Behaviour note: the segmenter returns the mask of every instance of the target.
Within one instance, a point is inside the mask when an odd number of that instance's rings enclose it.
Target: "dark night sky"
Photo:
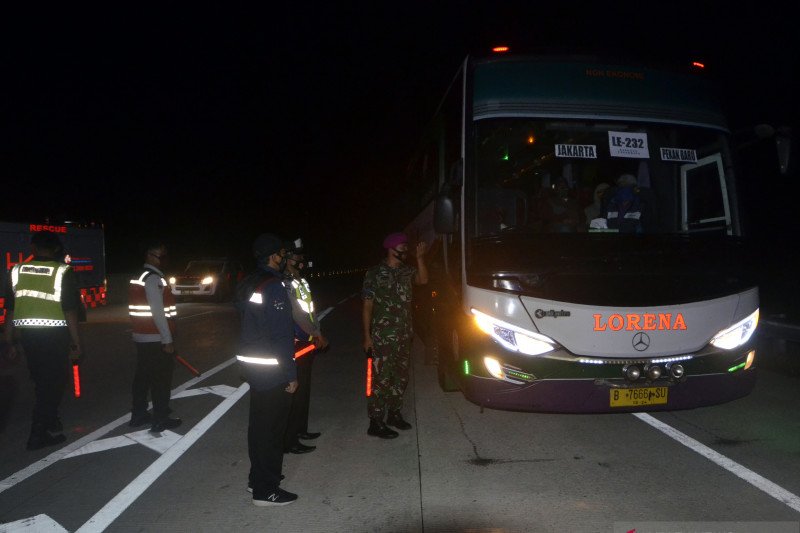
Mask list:
[[[246,255],[251,240],[262,231],[275,231],[288,238],[301,234],[325,267],[365,264],[374,258],[382,234],[404,225],[387,217],[407,159],[460,61],[469,51],[504,40],[513,45],[628,49],[654,56],[700,57],[721,81],[734,128],[765,122],[781,125],[796,121],[796,105],[789,102],[797,69],[796,23],[775,3],[761,2],[733,10],[731,2],[680,2],[647,9],[644,3],[599,3],[485,2],[388,4],[331,2],[327,3],[292,3],[290,7],[268,10],[172,8],[170,12],[137,4],[129,10],[38,12],[3,17],[4,98],[0,162],[3,178],[2,220],[80,219],[104,221],[108,237],[108,262],[112,270],[127,268],[140,237],[157,230],[171,240],[178,254],[215,255],[231,253]]]

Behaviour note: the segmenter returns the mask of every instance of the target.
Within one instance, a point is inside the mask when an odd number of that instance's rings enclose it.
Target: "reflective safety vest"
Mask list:
[[[236,355],[236,359],[241,362],[256,365],[278,366],[279,362],[277,358],[266,355],[250,355],[246,356],[242,355]],[[259,305],[263,305],[264,301],[263,294],[263,288],[267,285],[273,282],[280,281],[277,277],[269,277],[258,285],[248,300],[249,303]]]
[[[32,327],[60,327],[67,326],[64,312],[62,308],[62,287],[64,274],[70,267],[62,263],[54,261],[39,261],[35,260],[28,263],[14,265],[11,271],[11,282],[15,300],[13,323],[15,327],[27,328]]]
[[[159,276],[159,288],[161,289],[164,308],[163,311],[171,332],[175,333],[175,318],[177,314],[175,299],[166,280],[155,272],[150,270],[146,270],[137,278],[130,280],[129,289],[129,313],[134,334],[156,334],[160,333],[155,323],[151,309],[146,297],[145,282],[148,277],[152,275]]]
[[[639,190],[631,187],[619,187],[614,193],[608,203],[607,211],[606,215],[608,228],[617,229],[623,233],[641,233],[642,204],[639,194]]]
[[[295,296],[302,310],[310,315],[309,317],[312,323],[315,323],[314,310],[314,305],[309,285],[307,281],[302,277],[300,280],[292,279],[291,284],[295,294]]]

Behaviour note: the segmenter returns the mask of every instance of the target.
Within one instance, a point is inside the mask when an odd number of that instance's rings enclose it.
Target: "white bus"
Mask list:
[[[430,256],[432,280],[417,307],[417,323],[429,325],[422,339],[438,350],[439,382],[445,390],[460,389],[469,401],[491,408],[547,412],[615,412],[683,409],[726,402],[747,395],[755,385],[755,333],[759,312],[759,296],[742,239],[743,219],[726,123],[700,66],[677,70],[584,57],[501,56],[464,60],[438,110],[409,169],[409,234],[434,244]]]

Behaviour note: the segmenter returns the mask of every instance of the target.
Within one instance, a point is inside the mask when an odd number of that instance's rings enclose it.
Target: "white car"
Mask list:
[[[209,299],[216,301],[223,301],[231,298],[237,282],[243,277],[243,270],[240,263],[226,258],[217,258],[213,259],[190,260],[183,273],[169,277],[168,281],[173,295],[177,297],[187,297]]]

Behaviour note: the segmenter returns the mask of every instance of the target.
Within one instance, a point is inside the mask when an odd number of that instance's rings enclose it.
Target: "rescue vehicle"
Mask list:
[[[64,247],[63,261],[71,266],[75,273],[84,309],[106,305],[107,285],[105,262],[105,252],[104,229],[100,224],[82,224],[64,223],[58,224],[38,223],[0,222],[0,259],[2,266],[0,285],[0,326],[6,322],[5,297],[8,281],[8,271],[15,265],[33,260],[30,244],[31,237],[34,233],[47,231],[58,235]]]

